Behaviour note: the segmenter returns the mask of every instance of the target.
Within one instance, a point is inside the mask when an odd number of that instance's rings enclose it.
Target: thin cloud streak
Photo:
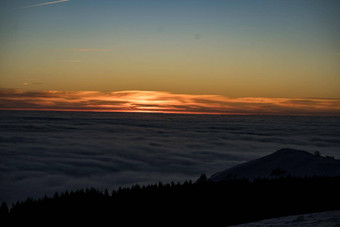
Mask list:
[[[72,51],[85,52],[99,52],[110,51],[110,49],[72,49]]]
[[[71,63],[80,63],[83,61],[79,60],[66,60],[66,62]]]
[[[69,0],[59,0],[57,1],[48,2],[37,4],[31,5],[23,7],[21,7],[22,9],[27,8],[37,7],[42,6],[54,4],[65,2],[71,1]]]
[[[242,98],[230,98],[218,95],[202,95],[176,94],[168,92],[158,91],[140,91],[136,90],[126,91],[107,92],[93,91],[27,91],[11,89],[4,89],[0,91],[0,110],[42,110],[65,111],[86,111],[109,112],[138,112],[161,113],[213,114],[255,115],[327,115],[340,116],[340,100],[336,99],[309,99],[269,98],[248,97]]]

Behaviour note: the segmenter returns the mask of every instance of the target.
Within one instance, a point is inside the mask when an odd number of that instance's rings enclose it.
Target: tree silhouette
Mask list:
[[[201,176],[197,179],[195,183],[198,184],[203,184],[208,182],[208,178],[207,178],[206,174],[201,174]]]
[[[289,215],[317,212],[340,209],[340,198],[338,194],[340,190],[340,177],[322,177],[300,178],[289,177],[272,179],[257,179],[250,181],[246,179],[240,180],[231,180],[217,183],[209,182],[205,174],[202,174],[195,182],[187,181],[181,184],[172,182],[166,184],[160,183],[142,186],[138,185],[112,190],[111,194],[106,190],[102,191],[92,188],[61,193],[56,193],[51,197],[46,196],[40,199],[29,198],[25,201],[14,203],[10,210],[5,202],[0,206],[0,215],[2,223],[10,222],[17,225],[23,220],[28,224],[44,223],[44,220],[50,220],[54,223],[63,224],[67,221],[72,221],[79,225],[93,223],[97,225],[109,223],[115,225],[132,226],[136,225],[155,226],[224,226],[249,222],[263,219]]]
[[[0,219],[4,219],[8,217],[9,213],[9,209],[7,203],[3,202],[0,207]]]

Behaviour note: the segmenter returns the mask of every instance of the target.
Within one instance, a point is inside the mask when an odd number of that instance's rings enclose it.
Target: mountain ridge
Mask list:
[[[209,180],[215,182],[234,179],[239,179],[243,178],[247,179],[266,178],[275,178],[292,176],[293,177],[302,177],[325,176],[340,176],[340,160],[337,160],[332,157],[322,157],[317,151],[315,155],[305,151],[288,148],[283,148],[273,153],[263,157],[243,163],[226,170],[213,174]]]

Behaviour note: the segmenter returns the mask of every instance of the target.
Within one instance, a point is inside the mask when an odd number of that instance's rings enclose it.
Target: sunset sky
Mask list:
[[[340,1],[334,0],[149,0],[0,0],[0,109],[34,109],[67,110],[169,112],[255,114],[329,114],[340,115]]]

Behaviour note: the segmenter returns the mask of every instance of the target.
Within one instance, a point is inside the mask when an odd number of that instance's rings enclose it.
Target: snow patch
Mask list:
[[[317,213],[306,214],[290,216],[270,219],[263,220],[261,221],[243,224],[239,225],[235,225],[234,227],[267,227],[271,226],[280,227],[303,227],[307,226],[312,227],[340,226],[340,210],[337,211],[332,211]]]

